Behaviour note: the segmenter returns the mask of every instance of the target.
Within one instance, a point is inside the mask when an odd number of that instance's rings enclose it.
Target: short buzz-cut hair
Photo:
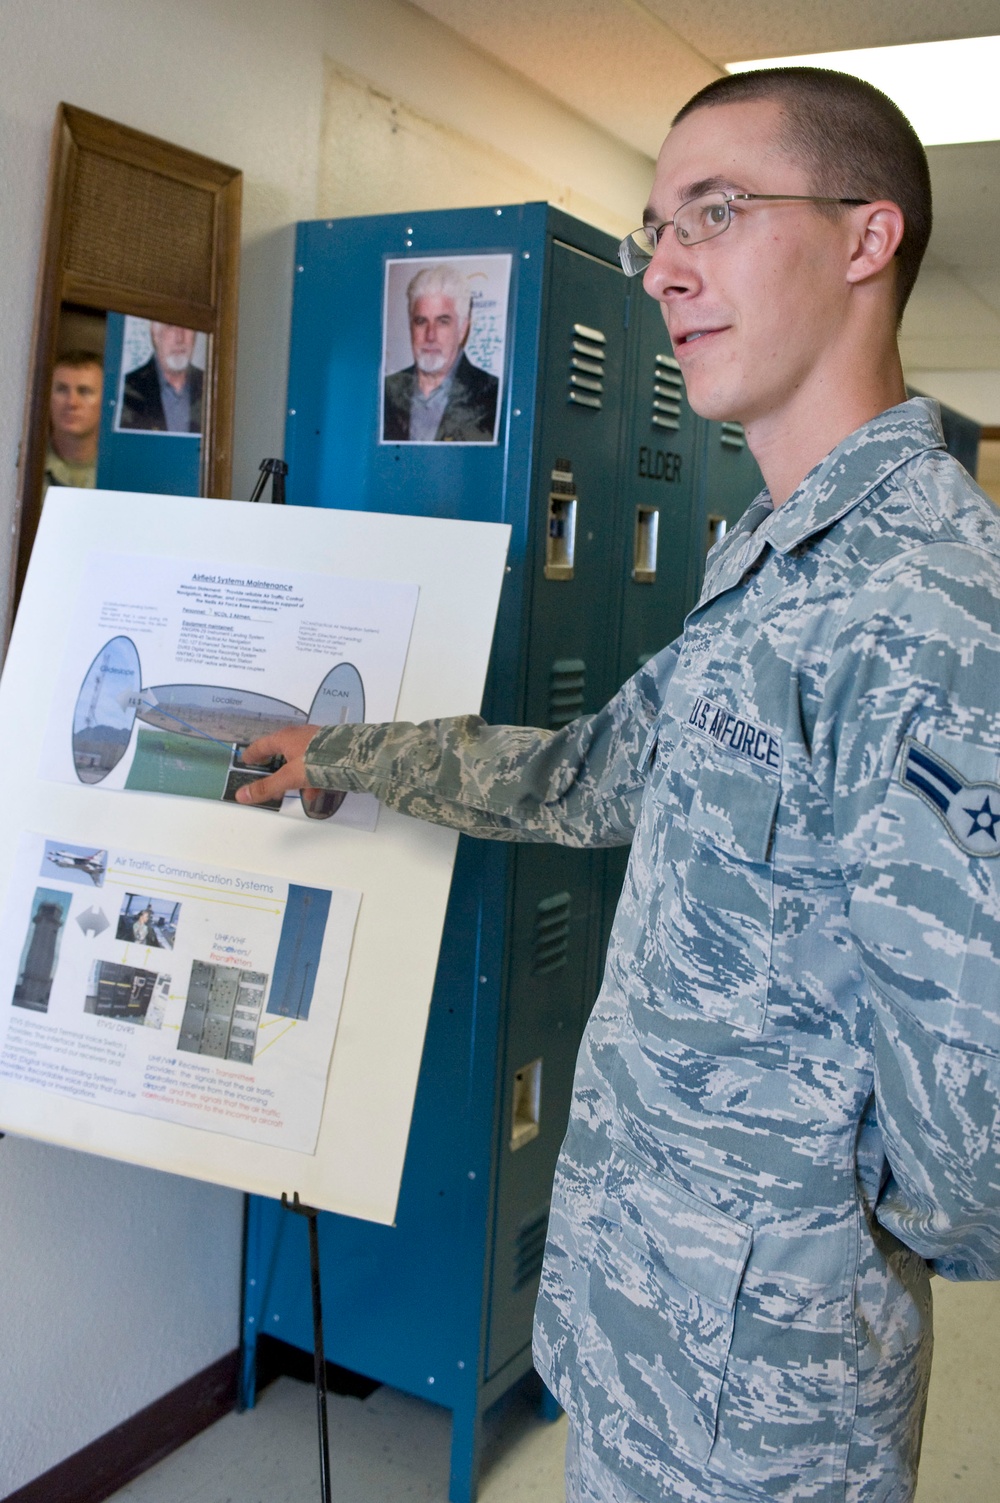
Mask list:
[[[471,315],[472,295],[466,280],[454,266],[448,263],[441,263],[422,269],[412,278],[407,287],[408,312],[411,316],[414,304],[419,297],[439,295],[450,299],[463,323],[469,323]]]
[[[872,85],[851,75],[824,68],[790,66],[749,71],[717,78],[693,96],[674,117],[674,126],[698,109],[733,103],[774,102],[785,115],[779,143],[808,170],[815,193],[840,198],[887,199],[897,204],[903,212],[904,235],[896,254],[896,318],[900,322],[930,237],[932,220],[930,172],[923,146],[908,119],[889,97]],[[817,205],[818,211],[836,213],[837,207]]]
[[[57,354],[53,363],[53,369],[63,366],[78,370],[92,364],[103,370],[103,356],[96,352],[80,348],[76,348]]]

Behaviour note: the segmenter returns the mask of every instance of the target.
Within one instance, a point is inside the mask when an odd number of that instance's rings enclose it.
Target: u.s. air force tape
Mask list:
[[[899,777],[901,783],[920,798],[937,814],[955,843],[970,856],[1000,856],[1000,785],[988,782],[970,783],[949,763],[925,745],[911,738],[906,738]]]
[[[688,725],[723,746],[756,764],[780,772],[782,764],[782,744],[780,738],[763,726],[746,717],[729,711],[704,696],[698,696],[688,716]]]

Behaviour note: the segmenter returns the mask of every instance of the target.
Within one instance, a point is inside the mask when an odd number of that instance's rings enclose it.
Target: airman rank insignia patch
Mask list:
[[[955,768],[925,745],[911,738],[906,739],[899,778],[904,787],[915,793],[937,814],[955,843],[970,856],[1000,856],[1000,785],[993,783],[968,783]]]

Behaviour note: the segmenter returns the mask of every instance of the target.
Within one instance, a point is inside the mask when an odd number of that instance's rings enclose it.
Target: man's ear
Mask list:
[[[858,283],[876,275],[889,265],[896,254],[904,234],[904,219],[901,207],[889,200],[880,200],[858,207],[851,215],[857,233],[847,274],[848,282]]]

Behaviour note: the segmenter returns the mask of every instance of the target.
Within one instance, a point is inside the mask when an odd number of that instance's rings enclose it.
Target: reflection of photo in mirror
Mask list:
[[[106,960],[97,960],[91,966],[84,1006],[85,1013],[129,1022],[145,1024],[155,988],[159,979],[155,972]]]
[[[116,936],[118,940],[158,948],[173,949],[181,910],[180,903],[127,892],[119,914]]]
[[[72,899],[70,893],[38,887],[35,892],[25,940],[20,959],[13,997],[13,1005],[37,1012],[47,1012],[58,959],[60,940]]]
[[[181,326],[127,316],[123,321],[120,382],[114,425],[117,432],[154,432],[183,436],[198,435],[202,432],[204,372],[207,354],[206,334]]]
[[[504,369],[511,258],[510,254],[424,259],[408,258],[386,262],[384,289],[381,441],[395,443],[496,443]]]

